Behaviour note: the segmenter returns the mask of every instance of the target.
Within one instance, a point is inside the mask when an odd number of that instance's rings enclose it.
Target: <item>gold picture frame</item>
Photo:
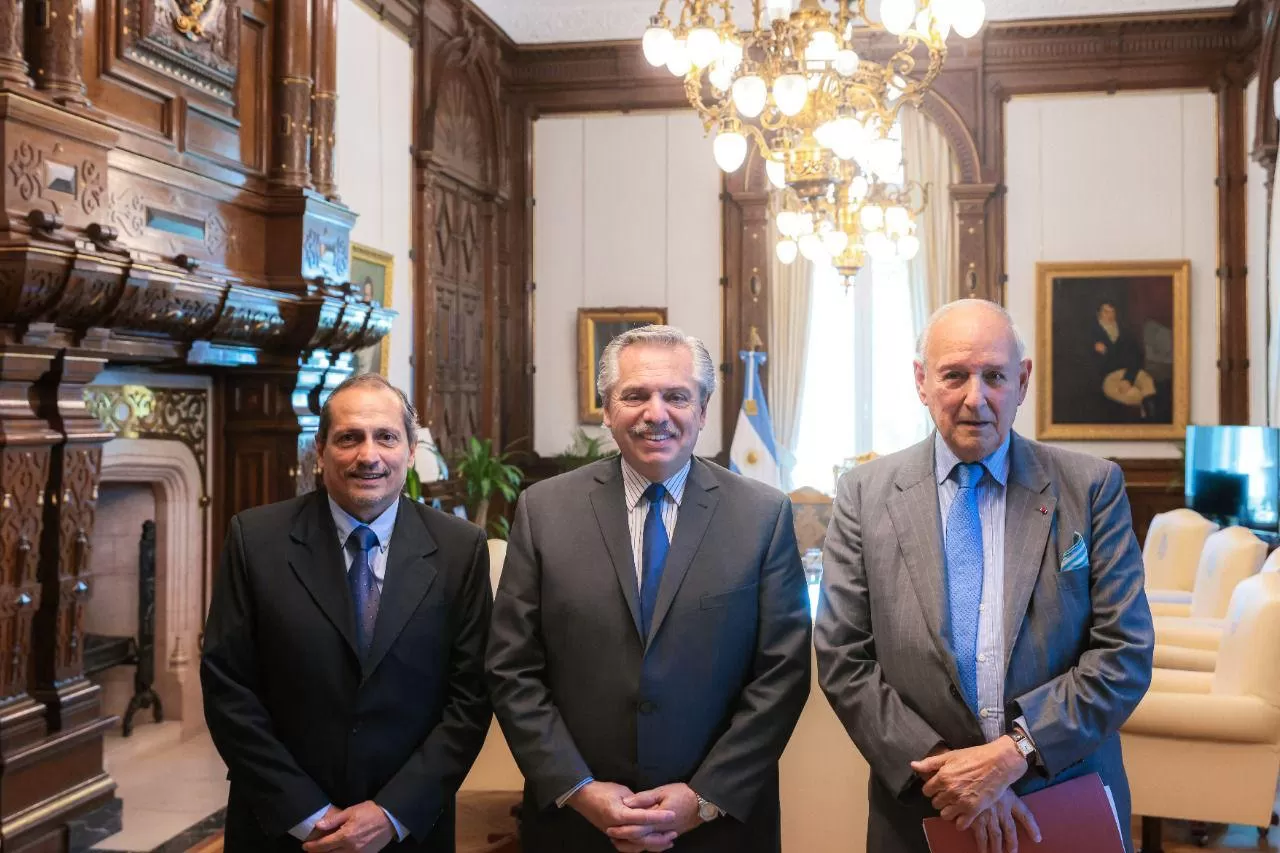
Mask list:
[[[1190,262],[1186,260],[1037,264],[1037,438],[1044,440],[1181,440],[1185,435],[1190,406]]]
[[[652,324],[666,325],[667,319],[666,308],[641,308],[616,307],[612,308],[578,308],[578,326],[579,422],[585,424],[600,424],[603,417],[603,407],[597,385],[599,363],[605,347],[614,337],[632,329]]]
[[[360,244],[351,243],[351,280],[353,288],[364,300],[387,308],[391,308],[393,291],[394,258],[392,254]],[[386,334],[380,341],[356,353],[357,373],[375,372],[387,377],[389,368],[390,334]]]

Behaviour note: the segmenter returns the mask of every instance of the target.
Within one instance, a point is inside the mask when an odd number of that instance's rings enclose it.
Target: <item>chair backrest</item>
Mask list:
[[[490,565],[491,586],[492,592],[496,594],[506,556],[508,544],[506,540],[492,538],[487,541]]]
[[[1190,616],[1200,618],[1222,619],[1226,617],[1232,594],[1241,581],[1258,573],[1266,557],[1266,544],[1255,535],[1243,527],[1232,526],[1211,534],[1206,540],[1199,563],[1192,598]]]
[[[1190,592],[1194,587],[1199,559],[1207,537],[1218,529],[1218,525],[1191,509],[1181,508],[1155,515],[1150,523],[1143,550],[1146,588],[1154,590],[1178,590]]]
[[[1277,549],[1268,556],[1260,572],[1267,573],[1280,572],[1280,549]]]
[[[832,513],[832,498],[816,489],[805,486],[790,493],[798,547],[802,554],[813,548],[822,549]]]
[[[1231,598],[1227,626],[1219,649],[1212,689],[1214,693],[1233,695],[1247,694],[1257,696],[1273,706],[1280,706],[1280,572],[1265,572],[1249,577],[1237,585]]]

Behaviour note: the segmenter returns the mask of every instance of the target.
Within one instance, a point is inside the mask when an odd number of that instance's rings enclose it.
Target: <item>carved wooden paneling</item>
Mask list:
[[[24,0],[12,0],[0,5],[0,88],[24,89],[31,85],[27,70],[23,47],[24,39]]]
[[[194,88],[230,105],[236,81],[240,33],[238,0],[119,0],[118,38],[124,57],[147,66],[155,73],[183,86]]]
[[[10,126],[13,131],[3,135],[3,168],[1,197],[5,211],[14,219],[24,219],[29,211],[36,210],[59,217],[69,227],[86,228],[92,223],[105,223],[108,217],[106,141],[111,138],[87,122],[76,122],[76,130],[85,129],[87,138],[69,138],[64,134],[24,123]],[[4,105],[23,118],[41,108],[14,99]]]

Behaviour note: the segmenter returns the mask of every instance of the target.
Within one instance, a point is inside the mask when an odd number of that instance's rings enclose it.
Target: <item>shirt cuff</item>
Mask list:
[[[408,834],[406,829],[386,808],[379,806],[392,825],[396,833],[398,841],[404,841]]]
[[[559,797],[556,801],[557,808],[563,808],[571,797],[575,794],[582,788],[594,780],[593,777],[588,776],[581,781],[568,791]]]
[[[289,830],[289,834],[300,841],[305,841],[311,834],[314,830],[316,825],[324,816],[332,804],[327,804]]]

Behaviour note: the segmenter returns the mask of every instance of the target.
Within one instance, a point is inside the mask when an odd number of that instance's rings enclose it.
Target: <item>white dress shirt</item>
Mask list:
[[[388,551],[398,512],[398,500],[379,516],[367,525],[377,535],[378,543],[370,555],[376,587],[381,595],[385,577]],[[347,547],[347,541],[354,528],[365,524],[347,513],[329,495],[328,502],[338,535],[337,546],[343,555],[345,568],[349,573],[354,561],[354,546]],[[300,840],[306,840],[332,804],[325,806],[292,828],[289,834]],[[396,833],[398,840],[403,841],[408,833],[404,826],[387,810],[383,808]]]

